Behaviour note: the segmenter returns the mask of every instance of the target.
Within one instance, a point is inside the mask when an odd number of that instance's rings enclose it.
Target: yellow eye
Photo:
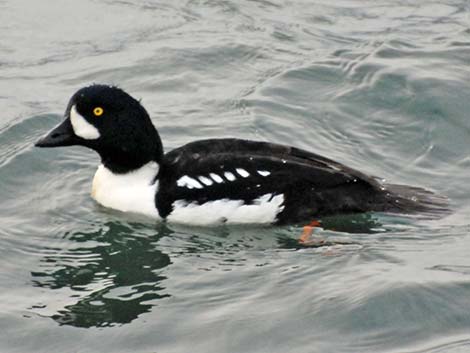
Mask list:
[[[96,116],[101,116],[104,112],[103,108],[99,107],[95,107],[93,111],[93,114]]]

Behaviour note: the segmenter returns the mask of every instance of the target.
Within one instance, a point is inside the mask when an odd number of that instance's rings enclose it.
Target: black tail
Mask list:
[[[388,203],[386,212],[392,212],[414,214],[428,218],[437,219],[449,214],[451,211],[448,198],[436,194],[423,188],[394,184],[384,184],[385,190],[387,194]]]

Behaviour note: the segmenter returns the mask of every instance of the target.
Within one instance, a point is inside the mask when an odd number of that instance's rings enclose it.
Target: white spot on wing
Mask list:
[[[264,177],[269,176],[271,173],[268,171],[264,170],[261,170],[257,171],[257,173]]]
[[[238,174],[244,178],[248,177],[250,175],[246,170],[241,168],[237,168],[236,171]]]
[[[210,173],[210,177],[217,183],[223,183],[224,181],[220,176],[214,173]]]
[[[156,218],[160,218],[155,205],[155,195],[158,188],[158,181],[154,183],[155,176],[158,174],[159,167],[156,162],[149,162],[137,170],[122,174],[115,174],[102,165],[99,166],[93,180],[92,195],[96,201],[104,206],[126,212],[132,212],[139,213]]]
[[[72,105],[70,112],[70,120],[75,134],[80,137],[86,139],[90,140],[99,138],[100,134],[97,128],[91,124],[81,115],[77,111],[75,105]]]
[[[262,204],[270,201],[273,196],[272,194],[265,194],[258,198],[253,201],[253,204],[257,205],[261,205]]]
[[[227,180],[232,181],[236,180],[236,177],[230,172],[225,172],[224,175]]]
[[[198,181],[186,175],[177,180],[177,185],[181,187],[186,187],[190,189],[196,188],[198,189],[202,189],[203,187]]]
[[[218,224],[223,222],[240,224],[255,223],[265,224],[272,223],[276,220],[277,214],[284,209],[284,195],[265,194],[255,200],[250,204],[245,204],[243,200],[235,200],[223,199],[207,202],[202,204],[190,203],[184,200],[178,200],[173,203],[173,211],[167,218],[169,221],[189,224],[204,225]]]
[[[212,185],[213,183],[214,182],[210,179],[206,177],[202,176],[198,177],[199,180],[200,181],[204,184],[208,186]]]

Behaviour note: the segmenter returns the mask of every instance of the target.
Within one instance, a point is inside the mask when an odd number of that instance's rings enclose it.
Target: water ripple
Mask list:
[[[453,352],[468,351],[469,307],[468,220],[469,118],[469,3],[457,0],[440,2],[410,1],[243,1],[101,1],[32,3],[25,0],[0,2],[2,67],[0,137],[0,313],[0,350],[7,352],[117,351],[214,352]],[[233,136],[290,144],[316,152],[395,183],[405,183],[429,188],[450,197],[456,212],[443,220],[428,221],[382,214],[330,218],[316,234],[327,239],[329,246],[314,249],[300,248],[296,242],[302,227],[224,227],[211,229],[169,225],[104,209],[94,203],[89,194],[91,181],[99,158],[82,148],[37,150],[32,143],[59,122],[69,96],[80,86],[93,82],[115,83],[141,99],[162,135],[166,150],[198,138]]]

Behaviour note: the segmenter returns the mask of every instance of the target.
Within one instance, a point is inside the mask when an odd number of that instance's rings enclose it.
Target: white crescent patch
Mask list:
[[[71,107],[70,114],[70,118],[71,122],[75,135],[84,139],[92,140],[93,139],[97,139],[101,136],[97,128],[88,122],[87,122],[85,118],[77,112],[75,105]]]

